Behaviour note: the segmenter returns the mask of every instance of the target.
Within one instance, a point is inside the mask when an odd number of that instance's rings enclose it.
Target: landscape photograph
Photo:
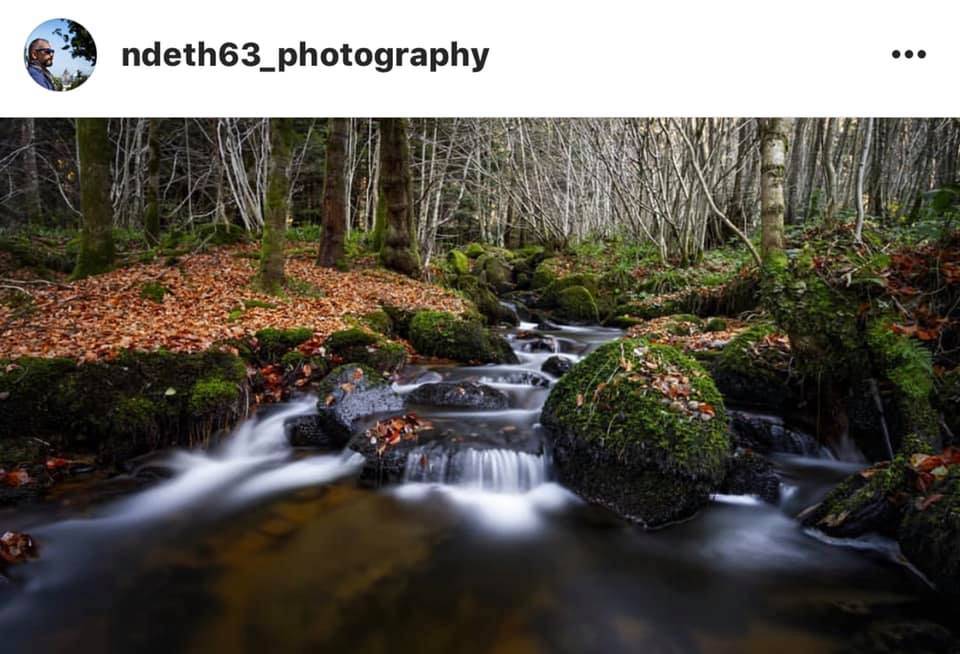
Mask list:
[[[960,118],[794,117],[415,118],[126,118],[0,118],[0,649],[21,652],[300,652],[524,654],[551,653],[960,653]]]

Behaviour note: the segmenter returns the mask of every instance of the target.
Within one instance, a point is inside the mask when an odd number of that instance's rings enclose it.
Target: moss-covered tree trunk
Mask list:
[[[406,120],[402,118],[380,119],[381,146],[380,151],[380,180],[381,202],[385,204],[385,228],[380,256],[381,263],[389,269],[412,277],[419,276],[420,262],[414,237],[412,190],[409,147]]]
[[[323,234],[318,259],[318,264],[325,267],[335,267],[343,262],[347,209],[345,157],[349,121],[344,118],[329,118],[328,123],[322,209]]]
[[[148,146],[147,179],[144,218],[145,238],[150,245],[158,245],[160,235],[159,195],[160,173],[160,144],[158,119],[148,119]]]
[[[114,265],[115,251],[112,232],[113,212],[110,193],[113,150],[108,135],[108,118],[77,118],[76,123],[76,133],[79,167],[81,206],[83,219],[78,260],[72,278],[77,279],[107,271]]]
[[[291,156],[292,119],[282,118],[272,118],[269,127],[271,151],[264,208],[264,224],[261,245],[261,256],[258,283],[264,291],[273,294],[278,293],[285,282],[284,266],[285,260],[285,228],[289,209],[288,202],[290,185],[289,178],[289,171]]]
[[[786,155],[788,148],[788,138],[792,125],[792,119],[782,118],[761,119],[761,254],[764,264],[769,263],[782,255],[784,246],[783,238],[785,205],[784,196],[784,186]]]

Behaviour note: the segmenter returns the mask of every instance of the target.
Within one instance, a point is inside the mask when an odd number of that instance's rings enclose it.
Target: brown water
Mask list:
[[[29,530],[42,546],[40,559],[14,570],[15,585],[0,586],[0,651],[23,652],[469,652],[799,652],[862,651],[871,630],[886,621],[933,615],[949,621],[923,581],[897,561],[889,543],[871,540],[832,546],[805,533],[791,517],[858,466],[826,458],[775,457],[787,491],[780,507],[745,498],[718,498],[692,521],[650,534],[586,504],[549,480],[549,462],[540,456],[539,408],[548,393],[517,374],[534,372],[550,353],[525,353],[522,365],[408,371],[410,378],[478,378],[504,389],[511,397],[511,410],[498,412],[428,411],[430,418],[463,436],[449,458],[461,462],[435,478],[378,491],[358,487],[356,457],[291,451],[284,443],[282,420],[312,410],[310,397],[271,410],[244,425],[216,452],[173,453],[158,462],[172,477],[142,486],[134,478],[91,482],[84,490],[40,506],[0,515],[4,527]],[[557,348],[575,359],[615,332],[585,329],[561,331]]]

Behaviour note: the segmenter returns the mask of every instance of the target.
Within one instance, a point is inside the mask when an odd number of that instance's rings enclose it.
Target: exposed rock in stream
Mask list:
[[[424,384],[416,388],[408,397],[409,402],[441,407],[452,407],[482,409],[505,409],[508,405],[508,398],[506,394],[499,390],[483,384],[465,381],[466,382],[445,382]]]

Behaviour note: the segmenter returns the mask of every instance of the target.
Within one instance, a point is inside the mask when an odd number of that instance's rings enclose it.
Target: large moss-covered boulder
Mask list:
[[[334,363],[353,363],[362,364],[381,372],[391,373],[396,371],[407,362],[407,353],[404,347],[400,343],[386,339],[379,335],[360,328],[353,328],[336,332],[330,335],[324,343],[328,355],[332,358]]]
[[[584,323],[599,323],[600,316],[596,301],[592,293],[585,286],[572,286],[562,290],[557,296],[555,313],[558,318],[570,321]]]
[[[555,464],[561,481],[584,498],[610,508],[625,517],[651,529],[690,516],[708,501],[709,494],[717,489],[724,476],[729,447],[723,401],[706,371],[694,360],[671,347],[651,344],[641,339],[628,339],[607,343],[585,358],[556,383],[544,407],[540,421],[553,435]]]
[[[423,355],[447,358],[463,362],[488,363],[517,363],[518,359],[506,340],[491,332],[478,322],[461,319],[447,312],[429,311],[421,311],[416,313],[410,322],[409,335],[411,343],[416,350]]]
[[[101,462],[115,463],[161,447],[201,444],[217,432],[231,426],[246,414],[251,399],[245,365],[241,359],[228,353],[215,351],[194,354],[132,351],[122,353],[112,360],[81,364],[67,359],[26,358],[2,362],[0,373],[0,463],[4,463],[2,450],[18,441],[35,437],[64,450],[95,453]]]

